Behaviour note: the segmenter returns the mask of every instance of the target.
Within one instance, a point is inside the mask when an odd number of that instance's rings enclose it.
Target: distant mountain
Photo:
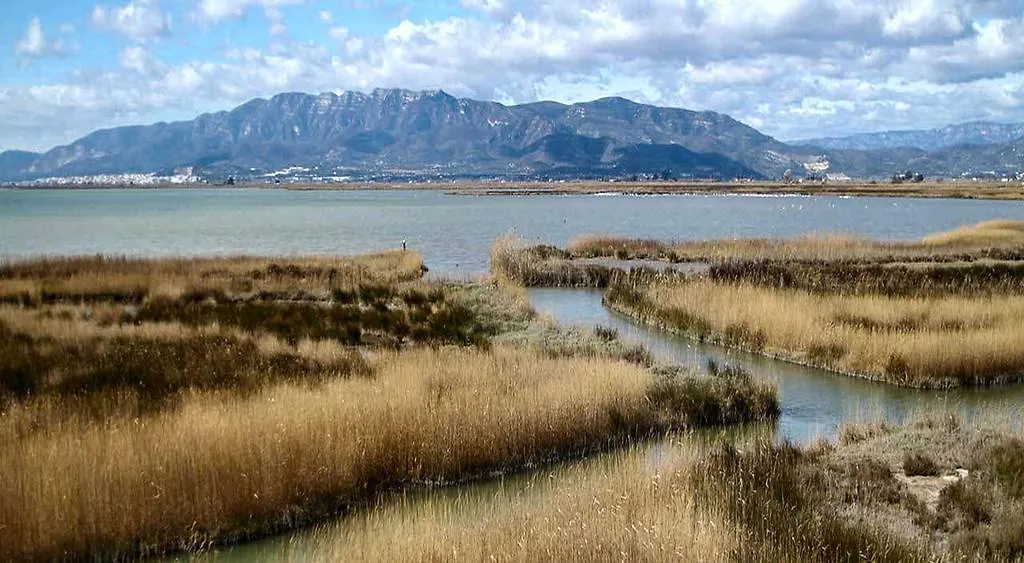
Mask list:
[[[370,93],[319,94],[285,93],[266,99],[255,99],[229,111],[201,115],[189,121],[98,130],[72,143],[40,154],[12,150],[0,155],[0,181],[27,180],[50,177],[137,173],[169,176],[181,170],[208,179],[276,177],[297,169],[311,177],[345,176],[387,178],[498,176],[507,177],[617,177],[640,175],[703,178],[780,178],[788,170],[798,176],[846,175],[857,178],[885,178],[907,169],[933,176],[992,171],[1012,175],[1021,169],[1019,142],[927,150],[914,148],[864,150],[787,145],[723,114],[640,104],[616,97],[568,105],[555,102],[539,102],[512,106],[453,97],[442,91],[415,92],[396,89],[378,89]]]
[[[1024,123],[1006,124],[979,121],[943,127],[937,129],[890,131],[841,137],[811,139],[793,142],[794,145],[811,146],[827,149],[854,150],[867,150],[901,148],[916,148],[928,151],[963,145],[978,145],[1004,143],[1024,138]]]
[[[41,154],[26,151],[12,150],[0,153],[0,177],[3,177],[5,171],[19,171],[30,167],[40,158]]]
[[[291,166],[316,167],[320,170],[395,170],[460,174],[540,174],[565,170],[601,174],[671,171],[674,175],[717,178],[777,176],[797,164],[807,150],[793,149],[723,114],[637,104],[619,97],[572,105],[544,102],[512,106],[453,97],[441,91],[423,92],[378,89],[369,94],[354,93],[309,95],[298,93],[281,94],[269,99],[255,99],[229,111],[202,115],[190,121],[101,130],[32,158],[9,156],[0,161],[0,177],[10,179],[137,172],[169,173],[177,168],[191,167],[198,173],[215,174],[272,171]]]

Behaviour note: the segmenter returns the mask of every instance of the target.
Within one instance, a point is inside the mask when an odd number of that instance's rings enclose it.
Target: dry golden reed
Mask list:
[[[861,237],[837,234],[804,235],[791,238],[734,238],[667,242],[645,239],[631,239],[599,235],[583,235],[569,242],[568,250],[575,256],[617,256],[621,258],[654,258],[693,261],[754,260],[788,260],[819,261],[842,260],[876,261],[921,260],[952,253],[971,253],[989,250],[1020,251],[1024,248],[1024,221],[992,220],[925,237],[919,241],[879,241]]]
[[[363,284],[388,284],[419,279],[423,272],[423,256],[414,251],[386,251],[353,257],[303,256],[272,258],[241,256],[206,258],[180,258],[148,259],[119,256],[68,257],[44,257],[25,260],[0,262],[0,300],[30,302],[68,300],[140,301],[148,297],[162,296],[176,298],[189,293],[220,292],[228,293],[297,292],[328,294],[333,289],[354,287]]]
[[[249,396],[195,394],[173,411],[137,419],[50,427],[3,449],[0,459],[0,559],[49,559],[61,557],[100,557],[187,548],[288,528],[363,501],[378,491],[403,484],[455,480],[532,463],[605,444],[617,436],[643,431],[664,421],[646,399],[655,377],[639,366],[596,359],[552,359],[518,349],[497,347],[491,352],[457,348],[425,349],[385,356],[372,379],[332,380],[317,388],[288,385],[270,386]]]
[[[1024,296],[1002,296],[969,299],[952,296],[917,298],[897,298],[881,296],[820,295],[798,290],[783,290],[704,280],[659,282],[637,290],[638,296],[627,291],[610,294],[609,301],[616,307],[653,319],[680,331],[846,373],[861,375],[903,385],[927,387],[997,382],[1017,378],[1024,374]]]
[[[699,506],[685,478],[692,458],[703,454],[690,439],[686,444],[661,444],[654,447],[633,447],[606,460],[581,464],[531,477],[527,482],[496,485],[465,499],[412,498],[382,505],[365,515],[356,515],[338,525],[322,528],[300,544],[286,547],[283,554],[287,560],[434,561],[657,561],[661,560],[706,562],[731,561],[742,535],[714,506]]]

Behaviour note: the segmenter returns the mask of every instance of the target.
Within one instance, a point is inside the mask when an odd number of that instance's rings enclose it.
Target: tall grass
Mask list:
[[[844,261],[795,262],[791,261],[738,261],[732,260],[710,266],[706,276],[717,281],[745,282],[764,287],[797,289],[827,294],[907,296],[914,297],[951,295],[968,296],[990,296],[1004,294],[1024,295],[1024,262],[1000,262],[984,261],[937,263],[860,264]]]
[[[471,349],[424,349],[383,356],[373,378],[333,380],[315,388],[285,384],[267,387],[245,397],[202,394],[188,397],[178,409],[135,420],[113,420],[76,427],[52,425],[0,450],[0,559],[106,558],[174,549],[190,549],[292,527],[362,503],[380,491],[409,484],[447,482],[536,463],[601,447],[625,438],[692,424],[713,423],[658,397],[676,396],[654,388],[672,384],[635,365],[598,359],[553,359],[519,349],[499,347],[490,352]],[[737,384],[724,383],[708,393],[738,394]],[[759,386],[748,389],[772,397],[774,392]],[[679,385],[695,384],[685,376],[675,378]]]
[[[613,268],[593,264],[581,265],[568,260],[569,256],[566,252],[550,246],[537,246],[529,247],[519,238],[509,233],[498,238],[491,247],[490,259],[490,270],[493,278],[502,284],[526,287],[606,287],[616,272]]]
[[[712,562],[733,560],[743,535],[712,505],[699,506],[685,478],[692,458],[702,455],[701,448],[687,439],[686,444],[658,445],[661,455],[647,447],[635,447],[610,462],[580,464],[531,478],[527,483],[496,486],[497,490],[455,500],[409,499],[382,505],[365,516],[357,515],[338,525],[322,528],[305,541],[284,548],[287,559],[386,561],[598,561],[611,560],[650,561],[671,560]]]
[[[659,282],[631,285],[628,279],[608,292],[606,301],[615,308],[690,335],[843,372],[909,386],[928,387],[990,383],[1018,379],[1024,372],[1024,297],[1008,296],[972,299],[951,296],[924,298],[895,298],[876,296],[819,295],[799,290],[777,289],[704,280]]]
[[[572,255],[585,257],[614,256],[623,259],[664,259],[678,261],[770,260],[887,262],[891,261],[930,260],[950,254],[971,258],[991,257],[1021,259],[1024,255],[1024,221],[995,220],[958,228],[950,232],[934,234],[917,241],[879,241],[861,237],[835,234],[806,235],[790,238],[738,238],[665,242],[647,239],[634,239],[597,235],[584,235],[569,242],[568,250]]]
[[[519,487],[501,487],[497,492],[455,501],[407,501],[382,506],[364,518],[358,516],[332,529],[322,529],[311,541],[285,547],[287,556],[332,560],[340,558],[381,561],[487,560],[790,561],[933,561],[940,552],[888,530],[839,514],[829,488],[835,486],[827,454],[759,440],[741,440],[734,446],[718,442],[711,445],[689,436],[649,448],[636,448],[609,464],[579,466],[556,472]]]
[[[67,301],[97,301],[140,302],[149,297],[164,296],[176,298],[186,295],[201,295],[210,293],[292,295],[302,294],[325,297],[334,289],[354,287],[360,285],[389,284],[418,279],[424,272],[422,255],[411,251],[388,251],[352,257],[308,256],[304,257],[268,258],[245,256],[209,258],[183,258],[145,259],[120,256],[66,257],[44,257],[21,261],[0,261],[0,301],[34,304]]]

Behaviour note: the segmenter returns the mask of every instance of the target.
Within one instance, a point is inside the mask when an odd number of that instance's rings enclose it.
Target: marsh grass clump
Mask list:
[[[496,240],[491,249],[490,271],[494,278],[502,283],[527,287],[607,287],[617,271],[613,268],[592,264],[580,264],[572,262],[567,253],[546,245],[528,247],[523,241],[512,235],[504,235]]]
[[[678,368],[655,368],[656,379],[648,397],[661,416],[671,418],[683,413],[686,426],[694,427],[727,424],[748,420],[772,420],[780,414],[780,408],[776,388],[771,385],[755,381],[750,373],[740,368],[729,366],[720,369],[716,364],[710,363],[707,377],[695,377]]]
[[[942,489],[940,493],[936,513],[935,526],[947,532],[957,532],[975,528],[980,525],[990,522],[992,517],[988,508],[991,501],[985,498],[980,488],[969,486],[962,482],[958,482]]]
[[[941,470],[937,462],[930,456],[922,452],[914,451],[916,452],[908,452],[905,454],[901,465],[905,475],[910,476],[934,476],[939,475]]]
[[[471,309],[458,303],[447,302],[443,293],[425,292],[415,289],[400,292],[390,287],[362,285],[352,290],[337,289],[333,293],[334,303],[250,300],[241,302],[200,301],[165,298],[153,299],[142,306],[130,320],[137,322],[173,322],[191,326],[200,326],[216,324],[235,327],[248,332],[269,332],[293,344],[303,339],[333,339],[347,345],[370,343],[388,346],[400,346],[408,339],[427,344],[481,344],[493,333]]]
[[[728,519],[737,525],[746,539],[735,553],[740,560],[789,560],[828,561],[865,559],[875,561],[928,561],[928,554],[884,531],[849,521],[827,510],[827,481],[819,471],[819,457],[788,444],[776,445],[762,442],[742,451],[725,444],[701,461],[692,477],[699,501],[722,507]]]
[[[616,340],[620,337],[618,332],[615,328],[598,325],[593,329],[596,336],[604,341],[611,342]]]
[[[1024,440],[1016,436],[997,440],[978,448],[975,458],[975,463],[986,468],[1005,493],[1015,499],[1024,500]]]

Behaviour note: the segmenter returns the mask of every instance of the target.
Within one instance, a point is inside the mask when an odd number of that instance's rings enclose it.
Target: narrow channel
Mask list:
[[[599,325],[616,329],[622,339],[645,344],[659,360],[703,368],[708,360],[744,367],[754,375],[777,383],[782,405],[782,414],[776,425],[750,425],[669,436],[587,458],[489,480],[399,494],[383,495],[377,505],[398,508],[411,519],[428,510],[450,513],[499,499],[538,497],[562,480],[587,471],[638,461],[653,472],[694,447],[694,443],[706,444],[722,438],[733,441],[774,435],[774,439],[806,444],[818,438],[833,439],[844,422],[885,419],[897,423],[916,413],[955,410],[968,417],[983,411],[1013,413],[1024,403],[1024,385],[945,391],[927,391],[898,388],[890,385],[838,375],[829,372],[699,342],[636,323],[603,307],[603,291],[594,289],[530,289],[529,297],[534,309],[562,323],[591,328]],[[281,535],[182,557],[190,561],[315,561],[324,546],[344,544],[351,535],[361,533],[368,526],[368,510],[315,527],[295,530]]]
[[[529,296],[535,309],[563,323],[590,327],[601,325],[616,329],[622,338],[645,344],[660,360],[701,368],[710,360],[723,364],[742,366],[756,376],[774,381],[778,386],[783,412],[777,426],[776,437],[805,445],[818,438],[834,439],[843,423],[864,420],[883,420],[898,423],[917,413],[955,411],[966,417],[983,414],[1002,413],[1020,419],[1019,410],[1024,403],[1024,384],[983,388],[968,388],[943,391],[909,389],[836,374],[818,369],[700,342],[637,323],[604,307],[602,303],[603,291],[591,289],[532,289]]]

